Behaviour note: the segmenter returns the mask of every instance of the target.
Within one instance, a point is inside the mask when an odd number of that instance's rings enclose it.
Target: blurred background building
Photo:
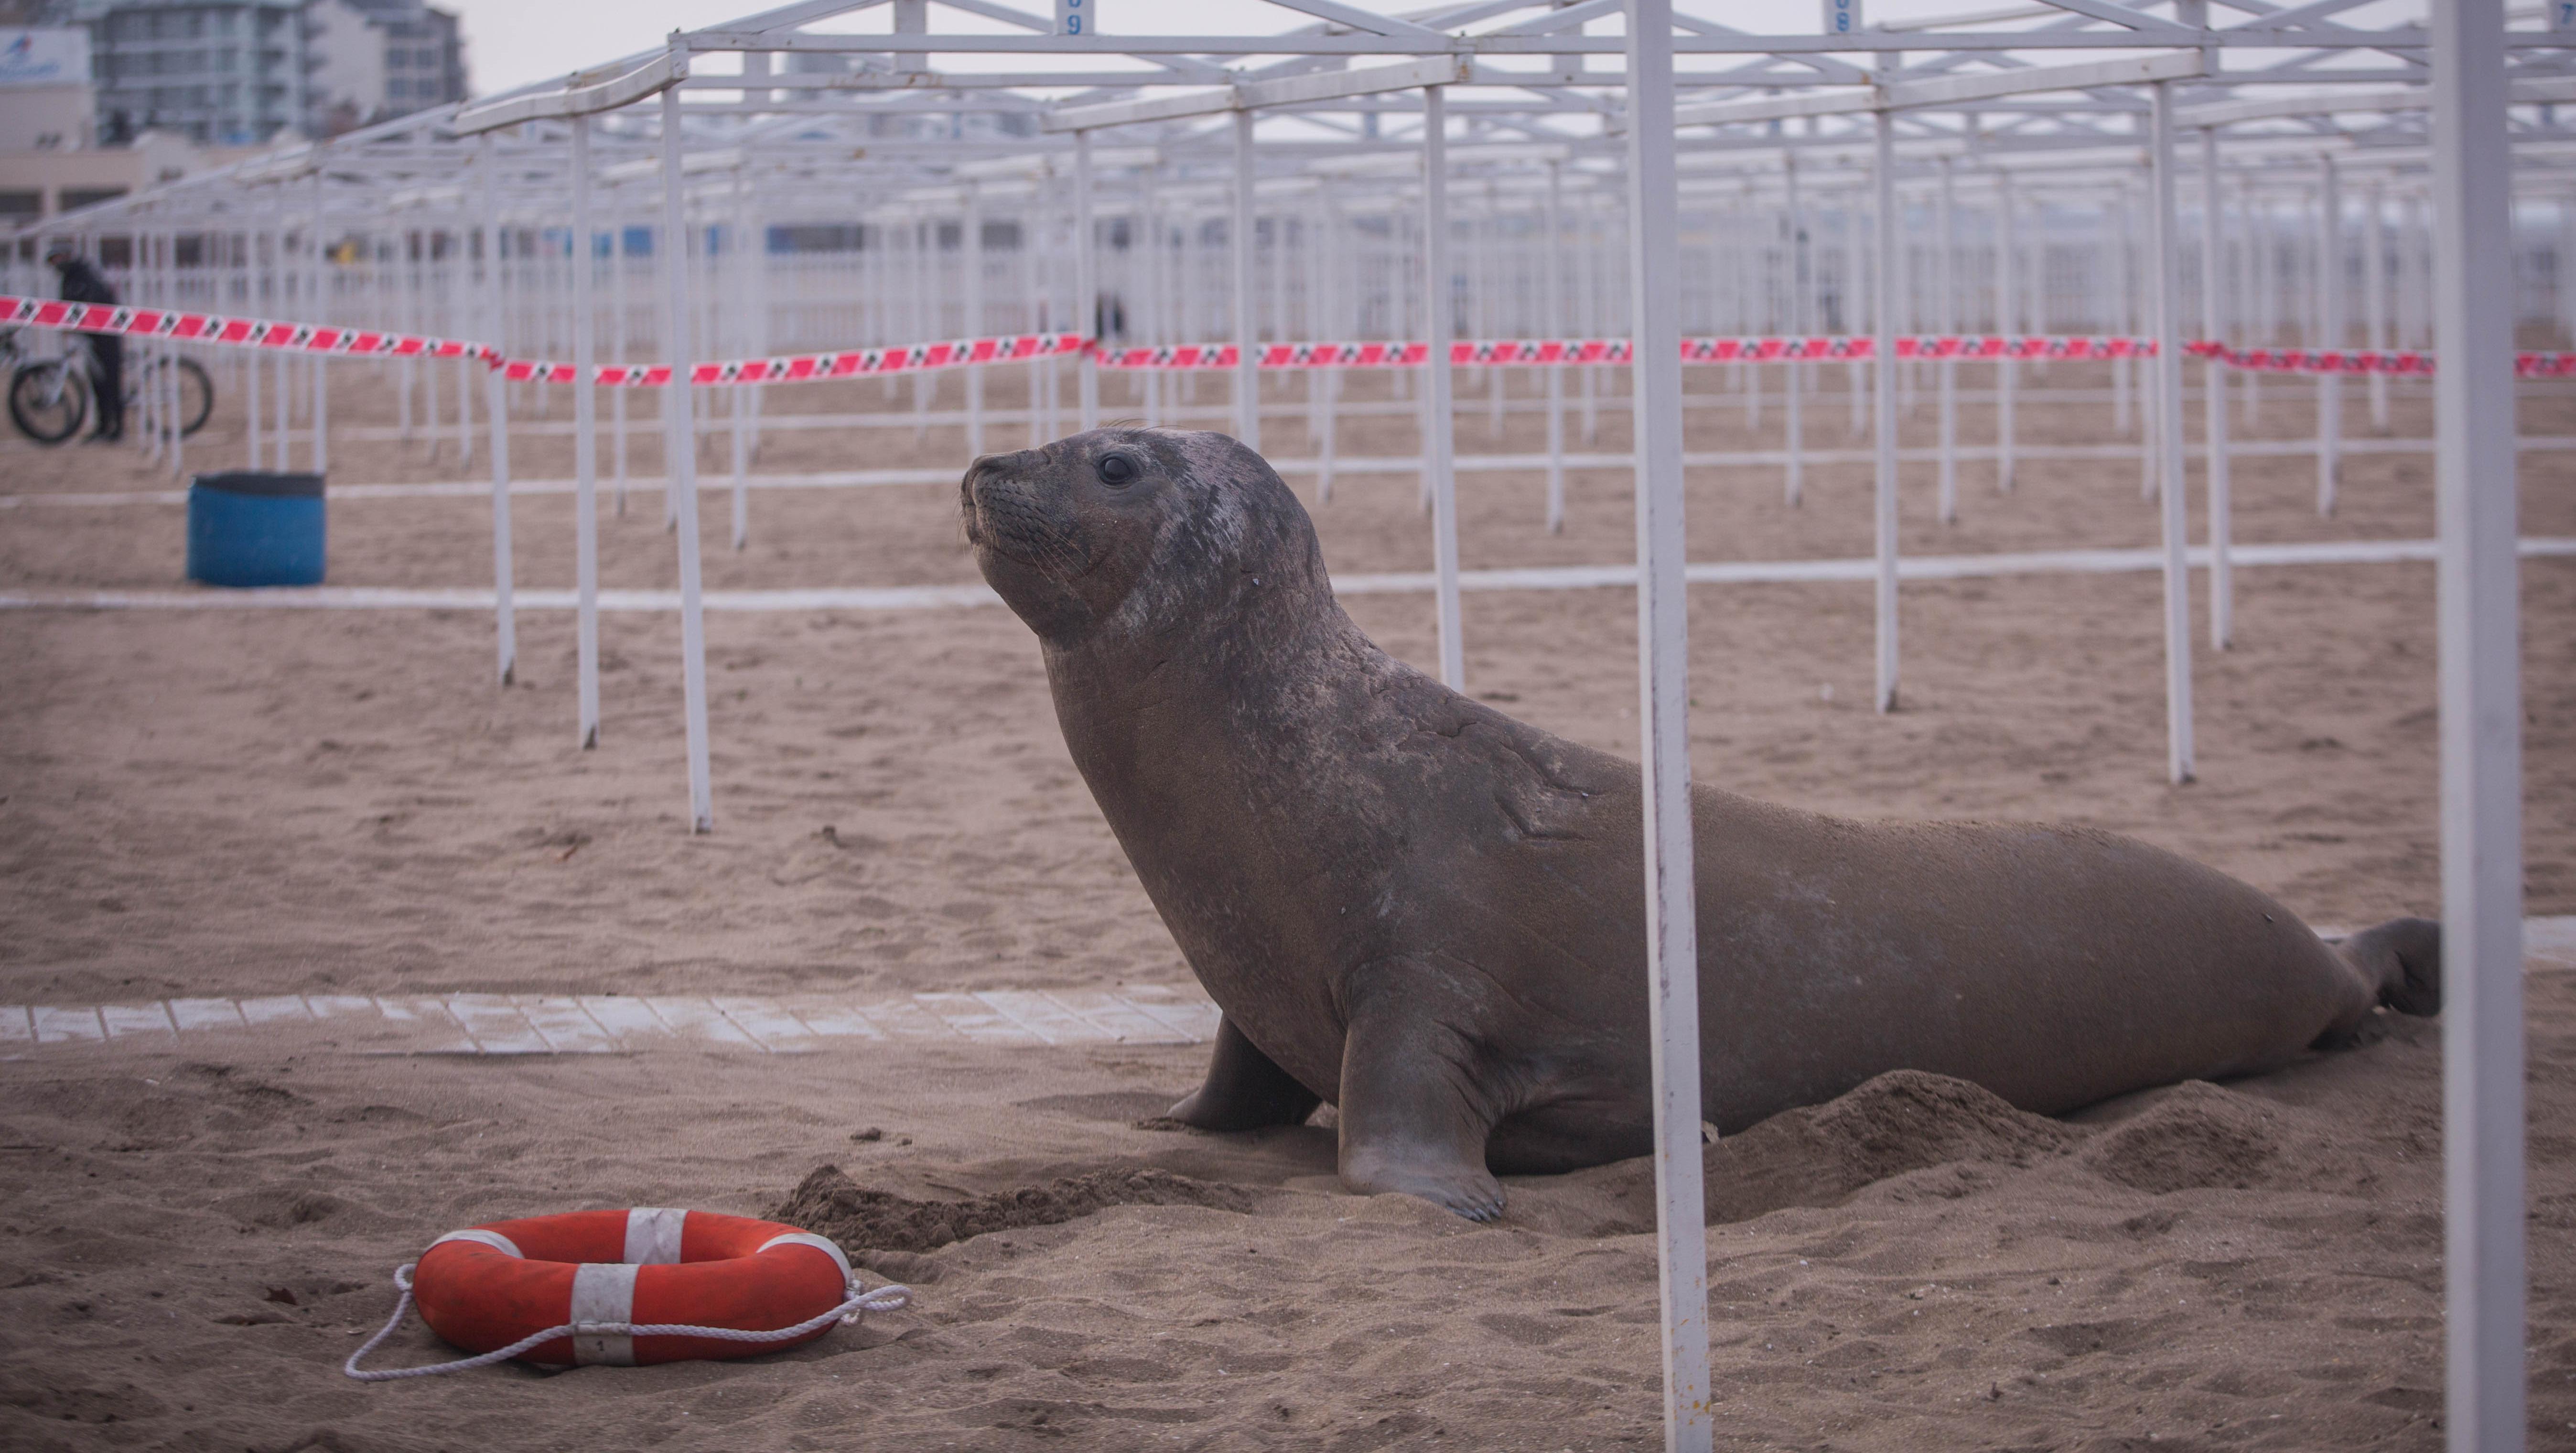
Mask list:
[[[456,15],[418,0],[0,0],[0,227],[22,224],[214,166],[280,140],[332,135],[469,96],[467,61]]]

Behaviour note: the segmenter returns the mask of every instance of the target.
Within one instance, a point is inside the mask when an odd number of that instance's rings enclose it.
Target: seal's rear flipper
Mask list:
[[[2377,990],[2378,1002],[2401,1013],[2425,1018],[2439,1013],[2442,1000],[2440,924],[2432,919],[2402,918],[2359,932],[2333,945]]]

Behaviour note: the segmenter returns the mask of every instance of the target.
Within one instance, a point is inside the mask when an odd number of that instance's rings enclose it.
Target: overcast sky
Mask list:
[[[538,80],[550,79],[653,47],[674,30],[706,27],[771,8],[778,0],[445,0],[438,3],[461,14],[468,43],[474,90],[487,95]],[[1294,28],[1302,17],[1254,0],[1095,0],[1100,33],[1214,34],[1275,32]],[[1696,0],[1692,12],[1773,34],[1820,30],[1823,0]],[[2001,7],[1990,0],[1861,0],[1863,23],[1961,14]],[[2424,13],[2427,0],[2374,0],[2336,19],[2365,27]],[[933,30],[998,31],[1007,27],[952,11],[942,13],[934,3]],[[1348,0],[1379,14],[1424,10],[1431,0]],[[1018,9],[1051,14],[1054,0],[1010,0]],[[986,57],[983,64],[1009,68],[1026,65],[1025,58]],[[872,16],[841,28],[883,30],[886,20]],[[2507,0],[2516,12],[2530,8],[2529,0]],[[960,57],[961,69],[976,64]]]
[[[654,46],[672,30],[702,28],[770,8],[763,0],[437,0],[461,15],[469,49],[474,90],[487,95],[537,80],[548,79]],[[1222,0],[1099,0],[1102,32],[1193,34],[1244,30],[1243,25],[1211,23],[1211,11],[1240,15],[1254,7]],[[1734,23],[1749,25],[1766,16],[1780,29],[1815,29],[1821,25],[1821,0],[1727,0],[1719,7]],[[1975,0],[1866,0],[1868,17],[1972,8]],[[1382,14],[1422,10],[1429,0],[1353,0],[1361,8]],[[1257,29],[1276,32],[1293,28],[1302,17],[1273,8]],[[1051,15],[1053,0],[1013,0],[1017,8]],[[997,29],[988,22],[978,22],[972,29]]]

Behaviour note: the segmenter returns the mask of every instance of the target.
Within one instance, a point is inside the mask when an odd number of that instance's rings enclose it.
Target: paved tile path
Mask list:
[[[1011,1046],[1204,1043],[1214,1036],[1219,1012],[1195,983],[1100,990],[1007,990],[925,993],[865,1003],[833,996],[739,997],[456,994],[425,996],[324,995],[175,999],[128,1004],[0,1006],[0,1059],[20,1058],[52,1047],[129,1041],[140,1047],[169,1047],[214,1035],[280,1026],[316,1027],[345,1048],[370,1053],[498,1055],[627,1052],[665,1046],[793,1053],[823,1049],[833,1040],[921,1041]],[[2576,968],[2576,915],[2526,919],[2526,950],[2535,963]]]

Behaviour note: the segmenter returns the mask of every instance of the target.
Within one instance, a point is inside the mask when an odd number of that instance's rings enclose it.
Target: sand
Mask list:
[[[364,1055],[316,1028],[266,1027],[167,1047],[19,1045],[0,1075],[0,1444],[33,1448],[908,1447],[1625,1447],[1655,1443],[1656,1310],[1642,1166],[1512,1182],[1505,1221],[1476,1228],[1409,1199],[1338,1192],[1328,1123],[1237,1138],[1138,1127],[1195,1081],[1202,1049],[873,1044],[796,1056],[695,1050],[515,1059]],[[94,1004],[192,995],[489,992],[852,994],[1176,984],[1188,975],[1063,752],[1027,632],[1000,609],[714,617],[709,624],[718,832],[685,836],[675,619],[609,617],[603,748],[575,750],[569,616],[527,615],[518,685],[492,685],[489,617],[469,612],[9,612],[0,621],[0,1003]],[[2438,1028],[2396,1020],[2371,1045],[2246,1083],[2166,1088],[2059,1123],[2022,1116],[1958,1084],[1905,1076],[1731,1139],[1710,1155],[1716,1386],[1729,1447],[2435,1447],[2440,1437]],[[2431,568],[2407,565],[2245,570],[2236,650],[2197,655],[2202,781],[2166,786],[2155,577],[2028,577],[1907,588],[1905,711],[1872,714],[1865,586],[1705,587],[1694,592],[1695,770],[1752,795],[1868,816],[2054,817],[2131,832],[2249,878],[2315,922],[2355,925],[2437,904]],[[585,1205],[659,1204],[768,1215],[791,1204],[921,1291],[920,1308],[752,1363],[471,1375],[362,1389],[334,1368],[390,1307],[389,1269],[453,1226]],[[971,582],[950,486],[756,491],[750,548],[723,549],[721,496],[709,496],[708,583],[734,588]],[[1633,598],[1603,590],[1471,595],[1465,620],[1471,690],[1569,738],[1633,751]],[[2576,1446],[2576,1156],[2561,1133],[2576,1084],[2576,978],[2539,960],[2532,977],[2534,1446]],[[2576,912],[2576,560],[2524,567],[2530,912]],[[1930,467],[1909,474],[1907,550],[1945,553],[2153,543],[2134,464],[2027,463],[2009,499],[1970,463],[1959,525],[1929,519]],[[24,504],[0,511],[0,588],[179,588],[176,506]],[[1792,511],[1768,468],[1694,476],[1694,560],[1866,554],[1866,472],[1825,465]],[[2337,519],[2317,520],[2307,460],[2239,461],[2240,540],[2415,538],[2431,533],[2427,455],[2353,457]],[[335,502],[333,583],[464,587],[489,580],[485,505],[470,498]],[[1539,530],[1537,475],[1471,476],[1461,513],[1469,566],[1616,562],[1634,548],[1621,475],[1578,474],[1566,533]],[[1316,513],[1337,573],[1423,569],[1429,549],[1409,478],[1350,476]],[[774,434],[763,471],[956,465],[955,431]],[[0,446],[0,496],[167,489],[129,453]],[[611,585],[671,583],[654,496],[603,527]],[[569,502],[518,502],[522,583],[569,584]],[[2576,458],[2526,460],[2525,533],[2576,535]],[[415,445],[337,443],[334,482],[456,477]],[[1354,598],[1362,626],[1410,660],[1432,653],[1426,596]],[[2103,408],[2025,405],[2028,438],[2102,439]],[[1733,405],[1697,417],[1693,448],[1752,444]],[[2296,434],[2307,389],[2267,382],[2267,430]],[[563,473],[569,448],[543,437],[519,445],[523,476]],[[1346,427],[1345,448],[1404,448],[1409,430],[1389,420]],[[228,415],[191,446],[201,462],[239,461]],[[777,410],[876,402],[866,387],[772,399]],[[2576,434],[2576,407],[2527,405],[2526,431]],[[1840,401],[1809,410],[1818,447],[1843,445]],[[349,386],[334,417],[363,427],[387,410]],[[440,1356],[415,1324],[382,1358]],[[1271,451],[1304,454],[1302,429],[1278,416]],[[1471,392],[1460,447],[1491,448]],[[2421,397],[2400,392],[2398,432],[2422,431]]]

